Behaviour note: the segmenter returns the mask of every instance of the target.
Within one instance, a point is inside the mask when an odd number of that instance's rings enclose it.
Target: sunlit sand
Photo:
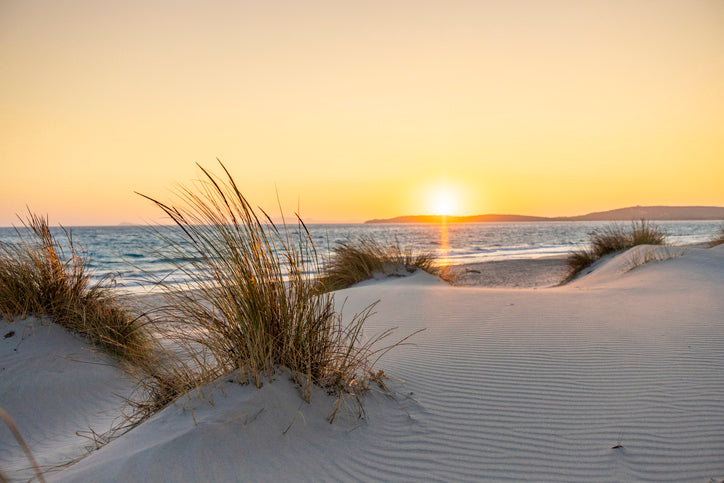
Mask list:
[[[658,252],[664,248],[639,247],[600,264],[589,274],[563,287],[511,289],[507,288],[453,287],[421,271],[409,277],[366,282],[337,293],[349,314],[380,298],[376,316],[367,321],[368,334],[396,325],[401,336],[424,327],[411,344],[388,353],[378,366],[387,373],[392,396],[375,388],[364,397],[366,418],[361,419],[351,403],[333,425],[326,421],[333,400],[319,389],[312,394],[312,404],[303,403],[286,373],[279,373],[259,390],[222,379],[202,390],[204,397],[185,397],[126,434],[74,464],[46,474],[51,481],[253,481],[434,479],[439,480],[674,481],[724,479],[724,298],[724,246],[708,249],[692,249],[635,267],[640,251]],[[0,340],[0,396],[44,470],[84,455],[95,443],[84,437],[110,429],[134,383],[104,357],[57,328],[29,318],[26,322],[2,323],[0,334],[16,333]],[[6,430],[0,433],[0,468],[10,479],[23,481],[33,474],[21,450]]]

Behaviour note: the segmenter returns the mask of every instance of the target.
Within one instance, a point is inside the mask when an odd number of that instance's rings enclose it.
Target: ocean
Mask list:
[[[507,222],[440,225],[418,224],[320,224],[307,226],[322,260],[326,259],[337,242],[368,235],[383,243],[399,243],[401,247],[410,247],[415,250],[434,252],[443,264],[460,264],[498,260],[536,258],[568,254],[571,250],[586,247],[591,231],[608,226],[611,222]],[[171,237],[179,236],[179,230],[173,227],[100,226],[98,227],[70,227],[74,242],[89,260],[89,267],[95,280],[110,276],[117,285],[134,291],[149,288],[152,280],[165,277],[170,282],[185,281],[159,253],[163,251],[165,243],[154,230]],[[710,241],[723,224],[720,220],[707,221],[664,221],[654,223],[665,231],[671,244],[686,244]],[[18,240],[14,228],[0,227],[0,241],[9,242]],[[60,229],[54,228],[54,233],[64,240]],[[296,225],[289,228],[294,233]]]

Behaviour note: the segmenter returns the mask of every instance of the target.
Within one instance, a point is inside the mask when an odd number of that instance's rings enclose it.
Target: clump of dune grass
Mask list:
[[[30,213],[26,220],[21,219],[24,228],[16,228],[17,242],[0,242],[0,314],[11,322],[16,315],[23,318],[28,314],[49,316],[54,322],[82,335],[111,355],[129,362],[138,361],[148,355],[148,340],[142,328],[142,324],[120,305],[109,288],[107,278],[91,284],[88,262],[74,243],[71,232],[61,227],[65,238],[65,244],[61,243],[51,232],[47,218]]]
[[[724,224],[722,224],[719,229],[719,230],[715,235],[714,239],[710,242],[709,247],[713,247],[724,244]]]
[[[667,239],[664,231],[656,225],[644,220],[632,222],[629,229],[619,224],[613,224],[590,233],[590,248],[574,251],[569,254],[567,261],[569,272],[563,283],[571,281],[582,271],[604,256],[631,248],[638,245],[648,244],[653,245],[663,245]]]
[[[410,248],[402,249],[398,242],[383,244],[370,236],[361,236],[355,240],[350,240],[339,242],[333,247],[331,256],[325,265],[320,280],[320,284],[325,291],[331,291],[343,289],[365,280],[373,278],[376,273],[387,274],[395,274],[401,271],[411,273],[418,269],[437,275],[441,272],[437,265],[435,256],[430,252],[416,252]]]
[[[302,397],[309,402],[313,383],[341,396],[359,396],[373,378],[373,367],[381,355],[396,344],[379,348],[377,344],[391,334],[391,329],[370,338],[363,337],[363,323],[372,313],[372,305],[346,322],[335,309],[333,295],[321,293],[315,275],[319,268],[318,256],[307,228],[299,217],[290,229],[285,222],[277,226],[262,209],[255,210],[242,194],[225,166],[220,163],[225,175],[220,177],[199,166],[204,176],[191,187],[180,186],[176,192],[176,204],[168,204],[144,195],[170,217],[182,234],[182,239],[156,233],[165,239],[167,249],[163,256],[188,281],[180,287],[159,283],[165,302],[152,316],[156,326],[171,329],[168,337],[184,348],[182,357],[172,358],[174,362],[154,374],[148,388],[159,407],[186,391],[234,371],[243,382],[250,381],[260,387],[264,378],[282,367],[290,370],[301,387]]]

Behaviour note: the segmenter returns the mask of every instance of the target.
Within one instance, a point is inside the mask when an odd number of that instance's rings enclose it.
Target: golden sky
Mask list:
[[[154,2],[2,0],[0,6],[0,225],[11,225],[26,206],[66,225],[110,224],[156,220],[158,210],[132,192],[137,191],[166,199],[174,182],[186,182],[198,176],[194,162],[216,169],[216,156],[226,163],[250,201],[272,211],[276,206],[275,186],[289,212],[299,206],[306,221],[351,221],[439,211],[441,202],[454,214],[511,213],[538,215],[572,215],[633,205],[724,205],[724,2],[720,0],[503,1],[256,1]],[[445,189],[457,199],[437,201]]]

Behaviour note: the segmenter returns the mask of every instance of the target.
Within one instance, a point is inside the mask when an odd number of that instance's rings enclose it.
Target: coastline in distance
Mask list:
[[[396,223],[470,223],[493,222],[523,222],[568,221],[625,221],[645,219],[650,220],[709,220],[724,219],[724,207],[692,206],[635,206],[569,217],[546,217],[509,214],[488,214],[468,216],[433,215],[415,215],[392,217],[394,218],[368,220],[364,223],[373,224]]]

